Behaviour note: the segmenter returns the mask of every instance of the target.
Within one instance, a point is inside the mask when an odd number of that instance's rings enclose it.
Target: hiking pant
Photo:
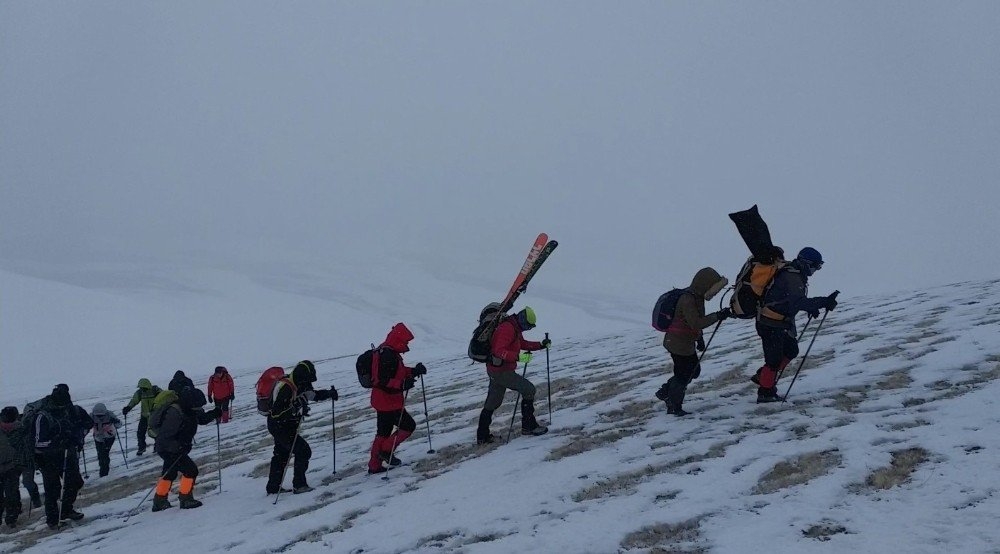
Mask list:
[[[79,468],[79,462],[75,448],[36,454],[36,465],[42,475],[43,485],[45,493],[45,510],[47,524],[58,524],[60,517],[60,500],[62,512],[68,512],[72,510],[78,494],[84,483]]]
[[[230,409],[231,397],[225,397],[227,398],[219,399],[215,399],[215,407],[220,411],[221,415],[221,423],[227,423],[230,419]]]
[[[533,403],[536,392],[535,386],[525,378],[513,371],[489,372],[489,387],[487,397],[484,406],[484,410],[495,411],[502,403],[506,390],[509,389],[519,392],[523,399],[529,403]]]
[[[140,417],[137,430],[137,453],[140,453],[146,450],[147,446],[146,441],[148,426],[148,416]]]
[[[110,453],[115,440],[112,436],[111,438],[104,440],[94,440],[95,444],[99,466],[99,475],[102,477],[109,475],[110,465]]]
[[[792,328],[781,326],[773,326],[757,322],[756,326],[757,332],[761,340],[765,360],[765,364],[759,371],[759,384],[762,389],[770,389],[775,387],[778,373],[794,358],[798,355],[799,351],[797,339]]]
[[[370,452],[369,470],[378,470],[381,466],[380,454],[390,455],[396,448],[412,434],[416,427],[415,421],[406,409],[390,411],[377,411],[377,427],[376,434]]]
[[[280,489],[284,472],[290,456],[294,455],[292,488],[307,486],[306,473],[311,455],[311,449],[304,436],[298,435],[298,421],[294,419],[280,421],[269,417],[267,421],[268,430],[274,440],[274,447],[270,465],[268,481],[266,487],[267,492],[271,494],[277,493]]]
[[[674,375],[665,384],[667,401],[675,410],[681,408],[686,392],[686,388],[695,375],[700,373],[699,360],[697,355],[681,355],[670,353],[673,363],[673,371]]]
[[[199,473],[198,467],[189,456],[187,453],[182,454],[177,452],[157,452],[163,461],[163,468],[161,472],[161,478],[171,482],[175,480],[179,473],[185,477],[193,479],[197,477]]]
[[[21,512],[21,501],[19,489],[19,478],[21,474],[21,468],[14,468],[0,474],[0,515],[6,523],[15,523]]]
[[[35,467],[31,465],[32,466],[23,468],[21,477],[22,483],[32,500],[40,500],[40,496],[38,486],[34,480]]]

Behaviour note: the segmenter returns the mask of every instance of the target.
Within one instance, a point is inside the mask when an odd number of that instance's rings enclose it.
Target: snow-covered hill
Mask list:
[[[1000,544],[1000,474],[997,469],[1000,380],[1000,279],[872,298],[843,297],[840,307],[828,317],[787,404],[757,405],[749,377],[761,362],[759,346],[751,322],[725,322],[703,363],[702,377],[691,386],[685,407],[695,413],[682,419],[669,416],[652,394],[666,378],[667,356],[649,327],[557,340],[551,352],[552,409],[550,434],[539,438],[514,436],[510,443],[489,448],[474,447],[474,425],[486,391],[484,371],[457,354],[445,356],[415,345],[407,360],[427,363],[427,418],[418,387],[407,402],[418,423],[417,432],[398,452],[406,464],[385,481],[363,471],[375,423],[365,393],[351,378],[351,358],[320,364],[320,385],[334,382],[343,394],[336,406],[336,469],[333,473],[329,407],[316,405],[304,433],[314,448],[309,478],[316,492],[282,496],[275,506],[263,491],[271,444],[263,419],[253,411],[250,387],[269,359],[234,369],[239,391],[234,422],[221,426],[222,485],[219,489],[215,428],[202,427],[194,453],[202,471],[195,493],[206,503],[198,510],[149,513],[149,501],[126,523],[122,520],[154,484],[160,463],[150,456],[134,460],[129,470],[115,456],[111,478],[89,478],[77,507],[88,517],[55,535],[47,530],[37,509],[20,532],[3,534],[1,550],[39,552],[470,552],[991,552]],[[538,356],[526,371],[539,387],[540,420],[547,421],[545,360]],[[116,384],[114,397],[87,395],[75,399],[86,407],[98,400],[124,405],[130,384]],[[514,397],[510,393],[493,424],[505,436]]]

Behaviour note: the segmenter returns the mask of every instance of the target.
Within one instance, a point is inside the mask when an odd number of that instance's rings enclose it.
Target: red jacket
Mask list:
[[[371,395],[371,406],[378,411],[394,411],[404,409],[404,384],[407,378],[412,377],[412,368],[408,367],[403,363],[402,354],[409,350],[408,344],[414,337],[408,328],[402,323],[397,323],[389,333],[385,341],[378,348],[373,357],[373,385]]]
[[[234,382],[227,370],[223,369],[221,373],[214,373],[209,379],[207,389],[207,395],[210,400],[220,400],[233,397],[235,391]]]
[[[516,314],[505,318],[498,326],[491,337],[491,357],[502,360],[501,365],[494,365],[492,360],[487,363],[487,372],[516,371],[518,359],[521,351],[536,351],[543,348],[540,342],[524,340]]]

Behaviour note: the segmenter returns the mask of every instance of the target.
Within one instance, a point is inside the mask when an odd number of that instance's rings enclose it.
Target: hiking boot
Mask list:
[[[491,444],[495,442],[498,438],[495,434],[490,433],[484,437],[481,436],[477,437],[477,445]]]
[[[201,507],[203,503],[193,498],[192,492],[187,494],[179,494],[179,501],[180,499],[179,505],[180,509],[191,509]]]
[[[388,469],[384,467],[380,467],[376,469],[373,469],[369,468],[368,470],[368,474],[371,475],[377,474],[384,473],[388,471]]]
[[[18,525],[17,524],[16,520],[10,520],[10,519],[5,522],[8,528],[12,529],[16,527]]]
[[[61,522],[47,522],[47,526],[49,530],[56,531],[66,526],[65,525],[65,524]]]
[[[37,494],[32,496],[31,496],[30,500],[32,509],[33,508],[41,508],[42,506],[42,501],[39,495]]]
[[[314,490],[311,486],[307,485],[301,485],[303,486],[295,487],[293,490],[293,494],[301,494],[310,492]]]
[[[167,496],[154,495],[152,510],[152,512],[157,512],[174,507],[169,502]]]
[[[144,454],[145,450],[145,448],[141,448],[143,449],[138,449],[136,452],[136,456],[141,456]]]
[[[379,453],[379,458],[381,465],[385,468],[396,467],[402,464],[401,460],[394,456],[388,453]]]
[[[63,508],[60,518],[62,520],[72,520],[76,521],[84,518],[84,514],[70,507],[71,508]]]
[[[677,417],[682,417],[690,414],[690,412],[683,410],[683,408],[679,406],[668,404],[667,413],[674,415]]]
[[[545,434],[549,431],[547,427],[536,424],[533,428],[528,428],[522,427],[522,434],[525,435],[540,436]]]
[[[668,399],[668,389],[666,384],[664,384],[656,391],[655,396],[658,400],[666,402]]]
[[[758,391],[757,404],[768,403],[779,402],[783,400],[777,393],[777,387],[771,388],[760,388]]]
[[[271,490],[267,490],[266,493],[268,495],[274,495],[279,493],[286,493],[293,492],[291,491],[293,490],[282,487],[278,488],[280,489]]]

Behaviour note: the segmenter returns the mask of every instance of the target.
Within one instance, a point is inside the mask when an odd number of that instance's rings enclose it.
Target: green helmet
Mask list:
[[[152,388],[152,384],[151,383],[147,378],[143,378],[138,381],[138,388],[143,389],[148,389]]]
[[[534,310],[530,307],[525,306],[517,315],[518,322],[523,330],[529,330],[535,327],[536,323],[536,316]]]

